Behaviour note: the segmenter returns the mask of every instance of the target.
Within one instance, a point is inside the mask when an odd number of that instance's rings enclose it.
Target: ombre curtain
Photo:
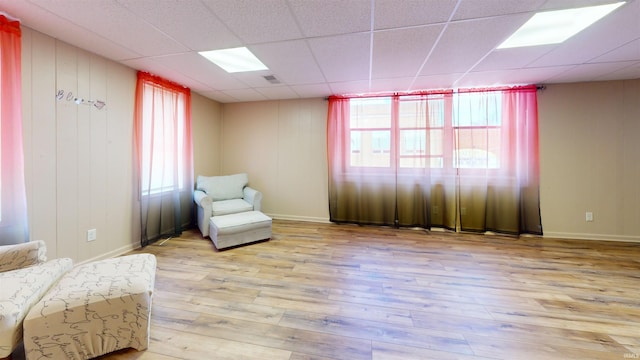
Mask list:
[[[452,185],[453,173],[441,166],[446,159],[451,162],[451,157],[444,154],[442,147],[445,134],[445,124],[450,121],[452,91],[410,95],[367,98],[360,99],[333,97],[329,99],[327,126],[327,141],[329,172],[329,199],[330,221],[337,222],[423,228],[439,227],[452,229],[456,228],[455,205],[455,189]]]
[[[482,232],[490,231],[512,234],[542,234],[539,204],[539,172],[536,86],[527,87],[433,92],[365,98],[330,97],[327,124],[327,141],[329,172],[329,200],[330,220],[334,222],[383,225],[401,227],[444,228],[455,230]]]
[[[28,232],[27,208],[24,171],[21,101],[21,31],[19,21],[8,19],[5,15],[0,15],[0,163],[0,245],[20,243],[28,241],[29,237]]]
[[[454,163],[458,164],[460,229],[464,231],[480,232],[491,231],[510,234],[542,234],[539,194],[539,162],[537,92],[537,86],[526,87],[477,89],[460,90],[454,105],[454,143],[456,149]]]
[[[145,72],[138,72],[135,105],[134,136],[136,153],[135,172],[140,212],[141,245],[146,246],[149,242],[165,237],[179,236],[183,230],[191,225],[193,217],[192,195],[193,181],[193,166],[191,124],[191,98],[190,89]]]

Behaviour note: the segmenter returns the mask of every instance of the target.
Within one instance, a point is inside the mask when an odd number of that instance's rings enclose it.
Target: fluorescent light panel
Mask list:
[[[597,21],[625,3],[625,1],[603,5],[562,10],[543,12],[536,14],[498,47],[498,49],[553,44],[561,43]]]
[[[218,50],[204,51],[198,53],[226,71],[230,73],[264,70],[268,70],[268,68],[252,53],[245,47],[237,47],[239,48],[234,48]]]

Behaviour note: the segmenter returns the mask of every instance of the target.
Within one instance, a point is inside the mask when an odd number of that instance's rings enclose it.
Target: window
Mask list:
[[[445,122],[445,106],[444,95],[428,96],[417,95],[404,97],[395,101],[393,97],[364,98],[350,99],[350,131],[351,137],[350,166],[362,168],[389,168],[397,164],[399,168],[409,169],[424,168],[442,168],[444,164],[444,146],[443,142]]]
[[[355,98],[350,100],[350,131],[351,137],[350,166],[361,168],[392,168],[396,162],[399,169],[440,168],[495,169],[500,167],[502,150],[502,104],[500,92],[468,92],[454,95],[452,105],[447,109],[445,94],[424,96],[420,95],[412,96],[369,98]]]
[[[350,136],[351,142],[350,161],[350,165],[356,167],[386,168],[391,166],[391,98],[368,98],[366,99],[355,99],[350,102]]]
[[[157,85],[145,82],[144,86],[143,115],[143,130],[142,147],[143,155],[142,187],[143,195],[155,194],[184,188],[185,183],[184,178],[184,158],[185,106],[184,97],[176,96],[171,90],[156,89]],[[176,168],[178,176],[174,176]]]
[[[445,117],[443,94],[426,98],[422,96],[413,96],[399,98],[398,120],[399,142],[399,168],[443,168],[443,141]]]
[[[502,132],[502,95],[498,92],[471,92],[458,94],[453,98],[453,130],[456,141],[452,166],[456,168],[479,169],[495,169],[500,168],[502,142],[501,138]]]
[[[137,159],[135,173],[140,185],[138,189],[139,206],[141,225],[141,245],[146,246],[149,242],[164,236],[176,236],[192,222],[192,202],[193,167],[190,110],[191,112],[190,89],[145,72],[138,72],[135,103],[134,134],[135,147]]]
[[[188,150],[186,146],[186,97],[172,88],[166,88],[154,82],[145,81],[141,84],[143,96],[142,103],[141,166],[141,187],[142,195],[153,195],[185,188],[185,162],[187,158],[185,154]]]

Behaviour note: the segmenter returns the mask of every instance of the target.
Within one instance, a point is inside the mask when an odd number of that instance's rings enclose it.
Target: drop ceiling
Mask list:
[[[562,44],[497,50],[497,46],[529,19],[535,12],[615,2],[596,0],[152,0],[0,0],[0,10],[20,20],[23,25],[65,42],[136,69],[153,73],[189,87],[196,92],[221,103],[320,97],[338,94],[397,92],[431,89],[523,84],[543,84],[640,78],[640,0],[632,0]],[[270,70],[229,74],[199,55],[199,51],[242,46],[249,48]],[[268,81],[264,76],[273,76],[280,82]]]

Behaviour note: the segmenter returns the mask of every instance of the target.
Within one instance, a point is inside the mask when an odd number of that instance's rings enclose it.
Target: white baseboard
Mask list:
[[[582,240],[611,241],[628,242],[636,242],[640,243],[640,236],[611,235],[603,234],[576,233],[555,232],[544,232],[543,238],[575,239]]]
[[[130,244],[121,247],[117,249],[111,251],[83,261],[74,265],[79,265],[110,258],[116,257],[124,254],[136,249],[140,248],[139,244]]]
[[[330,223],[329,218],[314,217],[298,216],[287,215],[279,214],[266,213],[266,215],[274,219],[283,220],[299,221],[310,222],[326,223]]]

